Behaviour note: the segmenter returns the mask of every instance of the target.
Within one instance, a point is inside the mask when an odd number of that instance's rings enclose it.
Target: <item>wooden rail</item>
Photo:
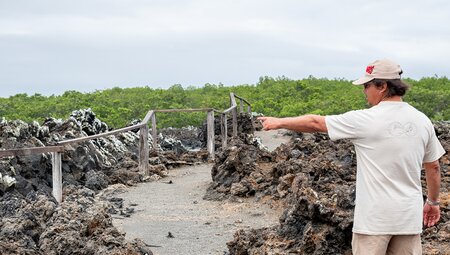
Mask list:
[[[139,170],[145,175],[149,174],[148,166],[149,156],[149,146],[148,142],[149,128],[148,123],[151,122],[152,131],[151,131],[153,147],[156,151],[157,145],[156,113],[189,112],[207,112],[207,149],[211,160],[213,160],[215,151],[214,138],[214,113],[221,113],[221,134],[223,149],[227,144],[227,116],[231,111],[233,124],[233,136],[237,136],[237,109],[236,98],[240,99],[240,112],[243,112],[243,103],[245,102],[248,106],[247,111],[251,113],[251,105],[247,100],[230,93],[230,107],[224,111],[219,111],[212,108],[186,109],[168,109],[152,110],[148,111],[142,122],[138,124],[107,132],[90,136],[66,140],[58,142],[56,146],[52,146],[25,148],[5,150],[0,150],[0,157],[25,156],[34,154],[51,153],[52,157],[52,177],[53,195],[59,203],[62,201],[62,154],[65,150],[65,146],[94,139],[105,137],[124,132],[139,129]]]
[[[26,156],[34,154],[39,154],[51,152],[63,152],[65,147],[61,146],[47,146],[45,147],[33,147],[16,149],[4,150],[0,150],[0,158],[4,157],[19,156]]]
[[[221,115],[221,124],[222,146],[224,149],[227,145],[228,129],[227,116],[231,111],[232,117],[232,132],[233,137],[237,137],[237,108],[238,110],[235,97],[236,98],[240,99],[240,103],[239,112],[242,113],[243,111],[243,107],[244,103],[246,103],[248,107],[247,106],[247,111],[250,115],[251,113],[251,105],[248,101],[243,98],[237,96],[233,93],[230,93],[230,107],[222,112]]]
[[[146,123],[141,123],[135,125],[119,129],[111,131],[104,133],[94,135],[83,137],[77,138],[61,141],[56,144],[60,145],[64,145],[82,142],[87,140],[91,140],[103,137],[105,137],[120,133],[129,131],[139,129],[146,125]]]

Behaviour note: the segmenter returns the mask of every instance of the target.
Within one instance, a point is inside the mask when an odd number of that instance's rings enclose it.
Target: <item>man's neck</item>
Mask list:
[[[390,97],[382,99],[381,101],[393,101],[402,102],[402,97],[398,96],[392,96],[394,97]]]
[[[380,99],[380,101],[377,101],[379,102],[370,106],[373,106],[378,105],[380,103],[384,101],[397,102],[402,102],[402,97],[398,96],[394,96],[392,97],[385,97]]]

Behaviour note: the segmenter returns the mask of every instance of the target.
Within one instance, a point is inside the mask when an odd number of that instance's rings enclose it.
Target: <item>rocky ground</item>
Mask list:
[[[129,241],[112,224],[112,214],[118,214],[125,218],[134,212],[133,206],[124,206],[123,200],[114,196],[114,190],[140,182],[156,180],[166,175],[168,169],[182,165],[196,164],[207,160],[207,153],[195,146],[204,147],[206,126],[199,130],[187,127],[183,141],[176,140],[179,130],[161,130],[159,149],[167,152],[151,152],[149,160],[151,176],[143,176],[138,170],[138,130],[94,140],[67,147],[62,160],[64,200],[59,206],[51,195],[51,159],[49,154],[4,158],[0,159],[0,254],[152,254],[151,248],[140,239]],[[261,201],[272,201],[285,207],[277,226],[259,229],[241,230],[235,233],[234,239],[227,243],[230,254],[350,254],[350,242],[355,190],[355,154],[349,141],[332,142],[324,135],[292,134],[292,141],[271,152],[265,149],[257,138],[251,135],[254,129],[247,117],[242,114],[239,139],[231,138],[231,120],[228,121],[229,145],[226,149],[221,149],[219,120],[215,121],[216,146],[219,150],[212,171],[212,182],[204,199],[214,200],[231,199],[235,197],[253,197]],[[106,132],[109,128],[89,110],[74,111],[67,120],[48,119],[43,124],[4,120],[0,122],[0,148],[5,149],[53,145],[58,141]],[[441,198],[442,218],[437,226],[425,229],[422,237],[425,254],[450,254],[450,156],[448,152],[441,160],[442,177]],[[450,122],[435,123],[436,132],[446,151],[450,151]]]
[[[355,174],[356,168],[355,153],[349,141],[332,142],[323,134],[294,134],[291,142],[280,147],[272,153],[260,148],[251,136],[245,136],[231,141],[230,146],[219,154],[212,170],[213,182],[208,191],[207,199],[224,199],[233,196],[247,197],[251,196],[280,201],[286,208],[281,216],[277,227],[237,231],[228,245],[230,254],[351,254],[351,235],[355,190]],[[424,254],[450,254],[450,205],[450,156],[448,152],[441,160],[442,182],[441,193],[442,209],[442,217],[438,225],[424,230],[422,237],[424,250]],[[446,151],[450,151],[450,122],[434,123],[437,134]],[[424,195],[427,186],[424,182]]]
[[[202,129],[188,128],[186,136],[193,136],[186,144],[177,140],[170,130],[161,132],[159,136],[160,152],[152,151],[149,160],[151,176],[144,176],[138,170],[137,154],[139,137],[138,130],[67,146],[62,158],[63,186],[63,201],[59,206],[51,195],[52,180],[51,159],[50,153],[0,159],[0,254],[153,254],[146,244],[139,240],[125,241],[125,233],[120,233],[112,224],[111,214],[120,214],[126,216],[133,212],[133,208],[125,208],[120,198],[109,196],[99,196],[99,192],[114,184],[132,185],[138,182],[156,180],[167,174],[167,169],[183,165],[189,165],[207,161],[208,153],[199,147],[194,151],[189,151],[202,142],[198,137]],[[73,112],[67,120],[47,119],[41,126],[38,122],[28,123],[19,120],[13,121],[3,120],[0,124],[0,149],[6,149],[48,146],[64,140],[107,132],[108,126],[96,118],[95,114],[88,109]]]

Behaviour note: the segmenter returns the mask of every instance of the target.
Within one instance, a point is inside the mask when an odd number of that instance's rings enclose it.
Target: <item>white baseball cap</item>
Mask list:
[[[374,79],[400,79],[401,77],[402,70],[400,66],[394,62],[388,59],[384,59],[380,60],[376,60],[375,62],[369,64],[366,68],[364,76],[352,82],[355,85],[362,85]]]

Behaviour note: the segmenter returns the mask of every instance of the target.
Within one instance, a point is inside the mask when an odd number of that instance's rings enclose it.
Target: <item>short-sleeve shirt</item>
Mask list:
[[[397,235],[418,234],[422,232],[422,216],[423,204],[421,182],[421,171],[423,163],[432,162],[439,159],[445,152],[437,138],[431,121],[422,113],[405,102],[383,101],[369,109],[352,111],[339,115],[325,116],[329,137],[334,140],[347,138],[351,140],[355,147],[357,162],[356,196],[353,232],[361,234],[378,235],[390,234]]]

